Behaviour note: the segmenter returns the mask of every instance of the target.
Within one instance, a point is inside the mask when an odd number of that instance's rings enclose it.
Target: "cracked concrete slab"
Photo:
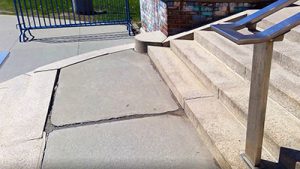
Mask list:
[[[87,60],[95,58],[108,54],[118,52],[125,50],[131,49],[135,46],[134,45],[133,43],[128,43],[130,44],[116,46],[114,47],[107,48],[98,50],[93,50],[95,51],[85,53],[72,57],[56,62],[40,67],[35,70],[35,72],[46,71],[51,70],[55,70],[67,67],[78,63],[83,62]]]
[[[41,165],[44,150],[45,142],[45,137],[42,138],[28,141],[8,146],[1,146],[0,149],[0,168],[3,169],[39,169]]]
[[[13,79],[4,84],[6,88],[5,92],[2,97],[0,104],[0,145],[6,145],[18,142],[35,139],[42,137],[44,127],[48,111],[49,104],[51,99],[53,87],[56,76],[56,71],[49,71],[47,72],[35,73],[31,73]]]
[[[99,124],[59,130],[50,133],[44,159],[43,169],[83,169],[87,168],[94,169],[98,168],[105,169],[187,169],[219,169],[212,156],[202,142],[193,126],[185,116],[163,115],[161,116],[151,117]]]
[[[152,66],[148,57],[137,53],[132,50],[126,50],[87,61],[62,69],[59,77],[58,86],[52,111],[51,122],[55,125],[59,126],[68,124],[85,122],[90,121],[95,121],[139,114],[151,114],[177,110],[178,106],[173,99],[169,90]]]

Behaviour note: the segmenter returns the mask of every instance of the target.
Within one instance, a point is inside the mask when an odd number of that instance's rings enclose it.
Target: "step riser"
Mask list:
[[[219,98],[222,103],[228,108],[230,112],[232,112],[237,119],[245,126],[247,126],[247,116],[246,111],[248,111],[244,109],[244,110],[231,99],[226,93],[221,90],[219,90]],[[268,149],[271,154],[277,159],[279,158],[279,152],[280,146],[278,145],[270,138],[265,133],[264,137],[264,141],[263,146]]]
[[[241,158],[241,154],[245,149],[245,145],[246,127],[237,118],[234,113],[229,108],[224,106],[223,99],[227,101],[231,104],[234,102],[226,98],[232,92],[236,91],[236,87],[241,86],[248,88],[247,83],[239,78],[232,76],[235,82],[240,82],[239,85],[230,85],[227,80],[221,77],[225,75],[230,75],[227,68],[223,69],[225,73],[218,73],[220,69],[214,70],[209,67],[210,64],[219,67],[225,66],[213,56],[214,59],[210,59],[209,55],[205,55],[208,57],[203,57],[199,60],[194,56],[199,56],[193,49],[198,45],[194,42],[189,45],[184,45],[184,43],[178,43],[177,49],[188,49],[186,54],[194,54],[186,60],[195,61],[195,65],[199,64],[200,65],[199,69],[204,69],[203,73],[208,73],[206,79],[209,79],[215,72],[222,80],[218,80],[214,77],[207,83],[209,87],[215,91],[216,95],[212,95],[203,97],[192,98],[183,100],[184,108],[186,114],[199,133],[204,142],[214,156],[217,162],[225,169],[249,169],[245,162]],[[185,95],[198,88],[189,86],[194,86],[195,82],[202,83],[196,75],[181,58],[168,48],[156,47],[151,47],[147,52],[158,70],[172,91],[179,92],[174,96],[180,101]],[[263,159],[275,162],[275,160],[264,147],[262,155]],[[239,108],[235,103],[233,106],[238,107],[241,115],[242,116],[244,108]],[[241,90],[237,96],[239,96],[247,91]],[[222,89],[217,94],[218,89],[215,87],[218,86]],[[223,84],[223,80],[225,80],[225,86],[220,86],[218,85]],[[199,92],[202,93],[207,90],[200,89]],[[237,102],[237,104],[245,104],[245,102]],[[187,48],[187,46],[195,46],[191,48]],[[208,63],[208,66],[200,63]],[[232,99],[236,101],[236,95]],[[211,84],[212,80],[216,85]],[[200,53],[200,56],[206,56]],[[205,88],[203,85],[199,88]],[[232,88],[235,90],[227,90]],[[228,93],[224,93],[223,89]],[[215,65],[214,61],[217,61]]]
[[[171,40],[170,46],[171,50],[184,62],[187,66],[195,75],[198,79],[200,78],[198,77],[203,77],[204,81],[202,81],[200,80],[211,92],[212,90],[214,94],[218,95],[218,87],[214,85],[212,81],[207,77],[206,76],[203,72],[199,71],[198,70],[196,66],[192,63],[191,64],[190,60],[186,59],[179,49],[174,45],[173,44]]]
[[[157,69],[164,80],[171,90],[174,95],[177,99],[177,100],[182,107],[184,107],[184,101],[176,87],[174,85],[168,77],[166,72],[162,69],[162,67],[159,62],[154,56],[154,53],[152,53],[152,50],[147,50],[149,56],[154,64],[156,69]]]
[[[200,70],[188,59],[186,57],[177,47],[176,45],[172,44],[172,41],[170,46],[172,50],[187,66],[196,76],[199,80],[205,84],[207,88],[209,88],[215,92],[218,93],[218,97],[220,100],[234,115],[244,126],[246,126],[247,116],[247,110],[242,108],[224,92],[217,86]],[[275,158],[279,158],[279,146],[270,139],[265,135],[264,138],[264,147],[266,147]]]
[[[185,100],[200,98],[212,97],[214,94],[209,91],[201,82],[199,82],[197,78],[186,66],[169,48],[149,47],[148,54],[159,72],[177,99],[180,105],[184,108],[185,104],[184,105]]]
[[[292,72],[297,75],[300,76],[300,62],[297,61],[293,59],[288,56],[283,54],[278,51],[274,50],[273,53],[273,60],[283,67],[284,68],[289,71]]]
[[[223,169],[232,169],[230,165],[226,159],[222,154],[214,143],[213,139],[212,139],[203,127],[197,118],[194,113],[187,105],[185,100],[182,100],[184,93],[180,92],[180,87],[178,83],[174,84],[172,80],[173,73],[170,73],[165,66],[160,62],[165,62],[163,61],[158,59],[156,51],[154,51],[158,49],[156,49],[152,47],[148,49],[148,54],[155,66],[164,80],[184,109],[186,114],[189,118],[196,129],[200,135],[203,141],[215,158],[218,163],[222,168]],[[187,67],[186,70],[190,72],[190,75],[194,76]],[[187,87],[188,89],[191,84],[187,83],[186,89]],[[173,67],[178,69],[177,64],[176,67]],[[186,77],[180,77],[183,79]],[[195,77],[196,79],[194,80],[199,80]]]
[[[232,169],[232,168],[226,159],[219,150],[212,139],[203,127],[191,109],[187,106],[184,107],[186,107],[185,112],[186,114],[189,118],[194,126],[201,137],[206,146],[207,146],[214,157],[222,169]]]
[[[250,81],[251,77],[251,70],[246,67],[237,61],[235,60],[223,51],[213,44],[208,40],[200,35],[196,33],[195,35],[195,39],[199,44],[210,52],[217,57],[228,66],[238,74],[249,81]],[[300,103],[296,100],[292,98],[288,95],[282,91],[275,87],[275,85],[270,82],[270,85],[269,90],[270,88],[269,96],[280,104],[282,105],[295,116],[300,120],[300,116],[299,112],[300,108]]]
[[[300,33],[294,30],[292,30],[286,34],[285,33],[285,37],[286,39],[291,41],[300,43]],[[261,29],[265,29],[275,24],[266,20],[262,20],[258,25],[258,27],[263,28]]]

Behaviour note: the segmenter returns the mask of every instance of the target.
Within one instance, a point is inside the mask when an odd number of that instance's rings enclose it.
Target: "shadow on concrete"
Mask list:
[[[33,41],[37,42],[46,43],[61,43],[74,42],[78,42],[97,41],[101,41],[112,40],[129,39],[133,37],[129,36],[127,30],[125,33],[125,31],[123,32],[113,32],[107,33],[89,34],[82,35],[64,36],[52,37],[46,38],[34,39]]]
[[[280,154],[278,163],[270,162],[271,161],[262,160],[259,169],[297,169],[296,166],[298,167],[298,166],[300,162],[300,151],[298,150],[288,148],[284,147],[281,147],[280,150]]]

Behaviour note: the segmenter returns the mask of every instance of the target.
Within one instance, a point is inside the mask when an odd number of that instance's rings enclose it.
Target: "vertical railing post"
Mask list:
[[[130,10],[130,4],[129,0],[125,0],[126,15],[127,29],[129,33],[129,35],[132,35],[133,32],[132,31],[131,19]]]
[[[247,127],[246,144],[245,155],[248,162],[250,162],[251,166],[259,166],[261,159],[264,130],[265,119],[267,104],[269,83],[271,66],[273,49],[273,42],[269,41],[269,42],[260,43],[254,45],[253,59],[252,64],[252,72],[251,79],[250,94],[249,105]]]

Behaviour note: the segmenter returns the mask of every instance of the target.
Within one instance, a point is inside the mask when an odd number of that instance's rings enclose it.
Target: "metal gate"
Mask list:
[[[126,25],[129,35],[133,35],[133,33],[130,15],[129,0],[14,0],[15,9],[17,17],[18,22],[18,26],[20,30],[19,42],[25,42],[34,39],[34,37],[31,32],[31,30],[36,29],[60,28],[71,27],[91,26],[108,25]]]

